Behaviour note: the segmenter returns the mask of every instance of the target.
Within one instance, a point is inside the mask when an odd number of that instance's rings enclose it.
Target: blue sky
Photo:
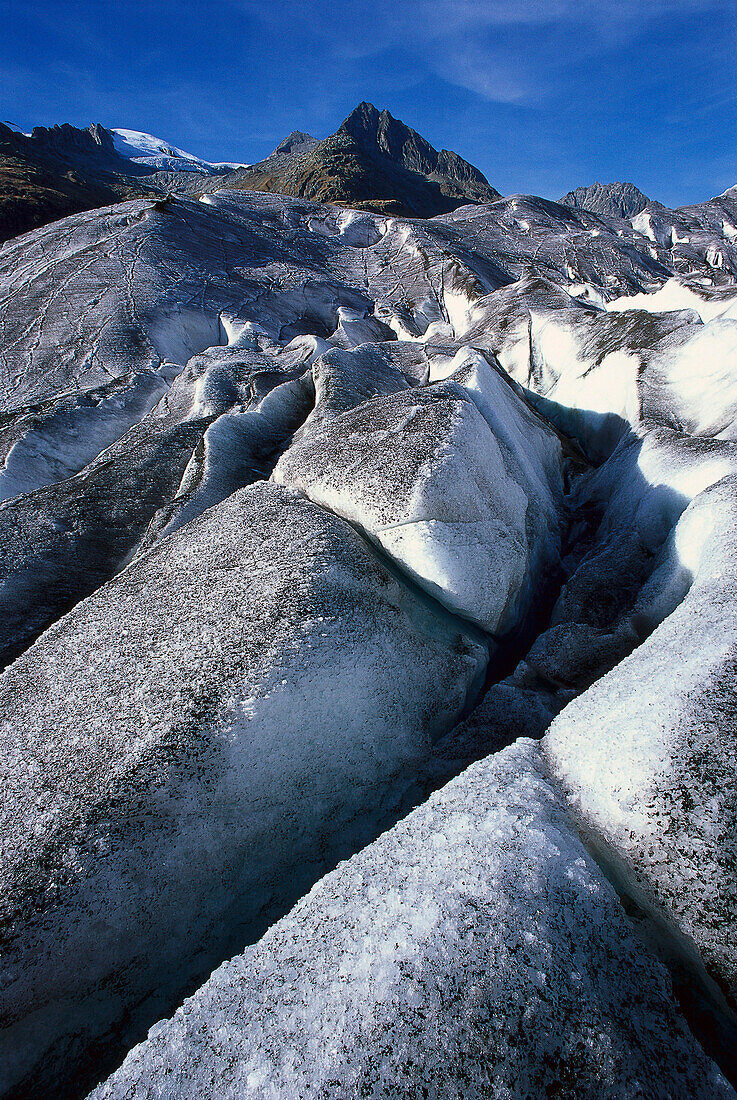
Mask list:
[[[0,0],[4,33],[0,61],[0,117],[24,128],[64,121],[145,130],[206,159],[255,161],[266,155],[293,128],[326,137],[363,98],[388,109],[439,147],[452,148],[479,167],[500,191],[536,193],[555,198],[574,185],[629,178],[651,196],[672,205],[705,199],[737,183],[737,0],[343,0],[197,0],[126,0]]]

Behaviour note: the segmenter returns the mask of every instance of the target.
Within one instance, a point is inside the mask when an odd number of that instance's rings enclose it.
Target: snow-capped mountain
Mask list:
[[[227,162],[211,163],[175,147],[164,141],[149,134],[133,130],[113,128],[112,131],[115,151],[122,156],[136,163],[162,171],[175,172],[179,171],[194,172],[210,175],[217,169],[248,167],[244,164]]]
[[[212,193],[147,195],[80,212],[7,241],[0,251],[0,975],[1,1096],[107,1100],[257,1098],[458,1097],[735,1100],[737,1076],[737,706],[737,198],[731,193],[675,212],[649,200],[637,214],[610,216],[524,194],[465,204],[427,221],[231,187],[229,175]],[[489,185],[383,113],[361,110],[339,143],[364,166],[395,158],[384,180],[415,201],[436,174],[449,190]],[[124,160],[114,139],[146,158],[190,156],[141,135],[61,129],[7,139],[26,164],[65,165],[69,149],[97,168]],[[274,159],[304,166],[322,143],[293,133]],[[197,167],[177,173],[216,185]]]
[[[187,191],[210,179],[220,181],[242,165],[212,164],[167,144],[151,135],[130,130],[111,131],[97,122],[84,130],[66,124],[52,127],[35,127],[29,135],[0,123],[0,242],[60,217],[135,196],[165,195],[172,190]]]

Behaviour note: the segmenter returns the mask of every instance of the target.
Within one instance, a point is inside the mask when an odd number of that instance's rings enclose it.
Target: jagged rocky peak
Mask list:
[[[638,214],[649,204],[650,199],[632,183],[615,181],[611,183],[603,184],[596,182],[589,186],[581,186],[563,196],[559,201],[566,206],[583,209],[606,216],[629,218]]]
[[[438,151],[419,134],[385,110],[379,111],[373,104],[362,102],[344,121],[335,133],[320,142],[300,132],[291,133],[268,158],[232,176],[228,182],[228,188],[276,192],[320,202],[356,207],[376,213],[411,217],[430,218],[470,203],[480,204],[496,201],[500,196],[479,171],[456,154],[445,150]],[[216,190],[208,185],[204,190]]]
[[[114,155],[113,134],[98,122],[86,128],[78,128],[68,123],[58,124],[51,127],[35,126],[28,140],[32,142],[41,150],[67,155],[83,152],[97,154],[102,150]]]
[[[379,152],[408,169],[426,175],[438,174],[462,181],[472,181],[490,187],[487,180],[481,172],[454,152],[447,150],[438,151],[417,132],[392,116],[387,109],[380,111],[371,103],[361,102],[343,122],[338,132],[350,135],[362,149],[368,152]]]
[[[298,130],[294,130],[285,138],[280,142],[270,155],[270,159],[275,157],[279,157],[306,152],[318,144],[318,139],[304,132]]]
[[[106,128],[100,123],[93,123],[87,128],[94,142],[102,147],[112,150],[114,147],[114,140],[112,132]]]

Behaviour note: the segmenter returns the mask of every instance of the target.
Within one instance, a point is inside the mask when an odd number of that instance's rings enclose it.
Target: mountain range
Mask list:
[[[479,171],[451,151],[434,149],[424,138],[386,112],[362,102],[324,142],[296,131],[283,141],[266,160],[252,166],[211,164],[140,131],[109,130],[97,123],[82,131],[67,124],[50,128],[36,127],[29,136],[0,124],[0,240],[69,213],[98,206],[138,194],[164,194],[171,189],[190,193],[227,188],[274,191],[321,201],[416,217],[431,217],[470,202],[489,202],[500,196]],[[217,177],[217,183],[200,178]]]
[[[66,124],[49,128],[36,127],[29,136],[0,123],[0,242],[67,214],[137,196],[163,196],[172,191],[197,195],[227,188],[277,192],[311,200],[407,217],[434,217],[463,205],[494,202],[501,196],[479,171],[453,151],[434,149],[422,136],[384,110],[362,102],[332,135],[322,141],[297,130],[286,137],[265,160],[252,165],[208,162],[141,131],[106,128],[97,122],[84,131]],[[643,212],[650,200],[632,183],[595,184],[568,192],[559,203],[608,216],[630,218]]]

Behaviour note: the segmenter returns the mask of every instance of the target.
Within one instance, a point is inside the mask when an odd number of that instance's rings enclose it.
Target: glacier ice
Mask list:
[[[235,938],[249,939],[269,917],[397,811],[433,741],[455,723],[478,693],[487,661],[487,646],[395,580],[350,527],[293,491],[261,482],[238,492],[157,544],[47,631],[1,678],[3,806],[2,912],[8,939],[0,1010],[7,1025],[3,1074],[8,1084],[37,1088],[64,1083],[114,1029],[140,1027],[133,1006],[150,1014],[207,971]]]
[[[736,1082],[734,571],[737,487],[737,260],[735,195],[672,212],[652,203],[629,221],[520,195],[414,222],[263,193],[216,190],[197,199],[136,200],[43,227],[0,249],[0,597],[2,813],[0,1035],[4,1056],[2,1096],[143,1096],[476,1096],[734,1096],[720,1070]]]
[[[358,525],[418,582],[449,609],[497,636],[511,632],[530,609],[540,575],[554,571],[559,552],[563,482],[561,442],[481,354],[461,362],[449,380],[374,398],[329,419],[318,431],[306,423],[301,438],[287,450],[276,465],[273,479],[304,491],[311,499]]]
[[[679,519],[633,609],[631,618],[646,638],[631,657],[621,663],[576,700],[553,723],[544,741],[546,753],[571,795],[572,804],[608,847],[634,870],[638,883],[698,947],[707,968],[734,1005],[737,994],[737,969],[733,917],[737,904],[734,871],[736,849],[732,823],[736,794],[737,759],[734,731],[737,624],[734,613],[734,564],[737,524],[737,480],[734,472],[720,479],[717,471],[715,482],[699,491]]]
[[[516,1098],[558,1095],[618,1100],[653,1095],[710,1100],[734,1094],[679,1018],[666,973],[634,937],[614,892],[577,837],[533,742],[523,741],[473,766],[373,844],[325,878],[253,948],[222,965],[170,1021],[158,1024],[90,1100],[191,1097],[404,1097],[431,1096]]]

